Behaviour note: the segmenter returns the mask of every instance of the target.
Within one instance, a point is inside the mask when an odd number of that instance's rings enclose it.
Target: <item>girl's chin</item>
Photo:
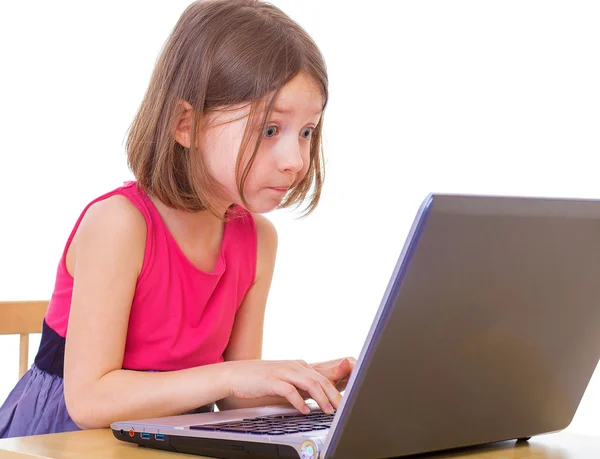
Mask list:
[[[258,203],[253,205],[251,204],[250,208],[246,210],[248,210],[252,212],[261,214],[270,212],[276,209],[279,204],[279,202],[274,204],[272,203]]]
[[[249,206],[248,210],[255,213],[267,213],[277,209],[282,200],[280,199],[256,199],[248,202]]]
[[[266,191],[266,193],[258,193],[247,199],[248,203],[248,207],[241,203],[241,199],[238,198],[239,206],[244,208],[249,211],[256,213],[268,213],[278,208],[287,193],[284,193],[268,189],[260,191]]]

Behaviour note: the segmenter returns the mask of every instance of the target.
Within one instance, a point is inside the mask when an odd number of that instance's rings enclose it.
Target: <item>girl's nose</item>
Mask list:
[[[278,165],[280,170],[284,172],[291,172],[295,173],[301,171],[304,165],[304,161],[302,155],[302,149],[300,143],[304,140],[300,139],[300,141],[292,142],[286,142],[285,145],[281,145],[281,149],[278,155]]]

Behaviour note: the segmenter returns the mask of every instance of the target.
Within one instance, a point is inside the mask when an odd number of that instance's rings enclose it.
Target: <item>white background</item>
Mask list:
[[[322,202],[314,215],[300,221],[287,211],[269,215],[279,230],[280,246],[276,271],[268,306],[264,347],[264,358],[302,358],[313,361],[348,355],[358,355],[417,208],[428,191],[600,198],[599,164],[600,80],[600,3],[593,1],[361,1],[283,0],[274,2],[306,28],[324,52],[329,68],[331,99],[326,115],[327,178]],[[125,133],[140,103],[160,49],[188,1],[38,1],[0,2],[0,300],[48,299],[52,291],[56,266],[66,239],[80,211],[90,200],[130,179],[124,152]],[[585,433],[600,433],[600,370],[595,374],[570,429]],[[0,337],[0,402],[16,382],[18,337]],[[36,351],[39,337],[32,339],[31,359]]]

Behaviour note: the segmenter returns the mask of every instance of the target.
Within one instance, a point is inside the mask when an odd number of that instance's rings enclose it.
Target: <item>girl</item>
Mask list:
[[[324,412],[332,413],[339,405],[343,386],[356,361],[350,358],[313,365],[300,361],[261,361],[263,317],[275,261],[277,240],[274,226],[259,214],[306,202],[308,214],[317,206],[323,182],[323,164],[321,148],[322,116],[328,97],[326,68],[318,48],[304,30],[275,7],[256,0],[215,0],[194,2],[184,11],[159,57],[146,94],[130,130],[126,146],[129,165],[136,179],[92,201],[84,210],[69,237],[57,271],[55,287],[43,326],[42,340],[33,366],[16,386],[0,410],[0,437],[20,436],[108,426],[112,421],[173,415],[197,410],[230,409],[288,402],[305,414],[309,411],[304,399],[313,398]]]

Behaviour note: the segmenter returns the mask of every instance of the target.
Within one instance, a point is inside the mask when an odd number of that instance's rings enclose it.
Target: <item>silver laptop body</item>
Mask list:
[[[335,417],[314,410],[311,423],[293,408],[267,407],[112,423],[115,438],[144,446],[220,458],[378,459],[451,449],[503,440],[520,439],[564,429],[571,422],[600,357],[600,201],[585,200],[445,195],[429,195],[420,208],[394,270]],[[313,421],[319,430],[310,430]]]

